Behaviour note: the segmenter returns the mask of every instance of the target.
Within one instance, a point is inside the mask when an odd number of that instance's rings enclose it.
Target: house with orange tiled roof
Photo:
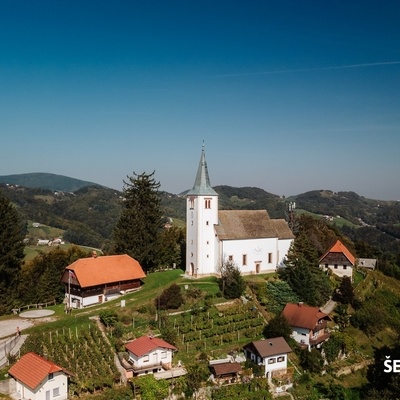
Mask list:
[[[102,303],[112,298],[133,290],[139,289],[142,284],[142,279],[146,276],[138,261],[125,254],[126,255],[96,256],[79,259],[67,267],[61,280],[65,287],[65,302],[68,308],[81,308],[92,305]]]
[[[323,342],[329,339],[330,333],[326,330],[327,324],[331,319],[328,315],[322,312],[319,308],[306,305],[301,302],[297,303],[288,303],[282,312],[292,329],[292,338],[301,345],[310,349],[313,347],[319,348]]]
[[[347,276],[352,280],[353,273],[353,269],[355,265],[356,261],[355,257],[353,255],[339,239],[320,259],[319,262],[319,267],[325,271],[329,269],[336,275],[342,278],[342,277]]]
[[[19,399],[42,400],[47,400],[51,399],[64,400],[68,399],[68,377],[69,373],[56,364],[42,357],[35,353],[30,352],[21,357],[8,371],[9,375],[15,379],[16,383],[16,391]]]
[[[137,376],[150,373],[154,373],[155,374],[172,368],[172,357],[177,348],[162,339],[151,336],[142,336],[125,345],[129,357],[128,360],[128,365],[124,366],[127,371],[127,377]]]

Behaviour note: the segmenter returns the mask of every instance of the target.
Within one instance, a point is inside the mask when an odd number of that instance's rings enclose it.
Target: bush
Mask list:
[[[164,290],[162,294],[157,298],[155,300],[155,306],[162,310],[171,309],[177,309],[183,304],[184,300],[182,295],[180,286],[176,284],[172,284],[171,286]]]

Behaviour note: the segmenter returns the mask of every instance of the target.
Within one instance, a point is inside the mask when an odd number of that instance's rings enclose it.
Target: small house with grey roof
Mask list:
[[[211,186],[203,145],[200,161],[193,188],[187,192],[187,233],[186,274],[195,277],[218,274],[219,268],[223,262],[230,261],[236,264],[243,274],[253,274],[274,272],[283,261],[287,254],[294,237],[285,219],[271,219],[267,210],[219,210],[218,199],[218,194]]]
[[[259,340],[248,343],[244,347],[244,351],[246,358],[258,365],[263,366],[264,372],[264,376],[268,378],[278,374],[287,374],[288,365],[287,363],[289,354],[293,351],[283,337],[276,337],[263,340]]]

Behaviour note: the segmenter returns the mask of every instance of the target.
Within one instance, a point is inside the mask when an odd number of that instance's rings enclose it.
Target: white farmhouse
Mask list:
[[[187,237],[186,274],[194,277],[218,274],[218,269],[224,261],[232,261],[237,265],[242,273],[247,274],[273,272],[283,261],[286,256],[294,237],[285,220],[281,219],[271,219],[266,210],[229,210],[219,211],[218,200],[218,194],[211,186],[203,147],[194,186],[187,194]]]
[[[21,357],[10,369],[9,374],[16,380],[16,391],[19,399],[42,400],[50,400],[55,399],[60,400],[64,400],[68,399],[68,373],[59,366],[35,353],[31,352]]]
[[[125,347],[129,355],[128,363],[130,364],[132,373],[135,376],[151,373],[158,373],[172,368],[172,358],[173,352],[177,350],[174,346],[159,338],[148,336],[143,336],[126,344]]]

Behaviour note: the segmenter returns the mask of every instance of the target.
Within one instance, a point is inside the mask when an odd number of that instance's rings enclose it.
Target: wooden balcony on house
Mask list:
[[[314,338],[310,338],[309,342],[311,346],[315,346],[323,342],[329,338],[330,337],[330,333],[328,332],[324,332],[324,333],[319,335],[318,337]]]

